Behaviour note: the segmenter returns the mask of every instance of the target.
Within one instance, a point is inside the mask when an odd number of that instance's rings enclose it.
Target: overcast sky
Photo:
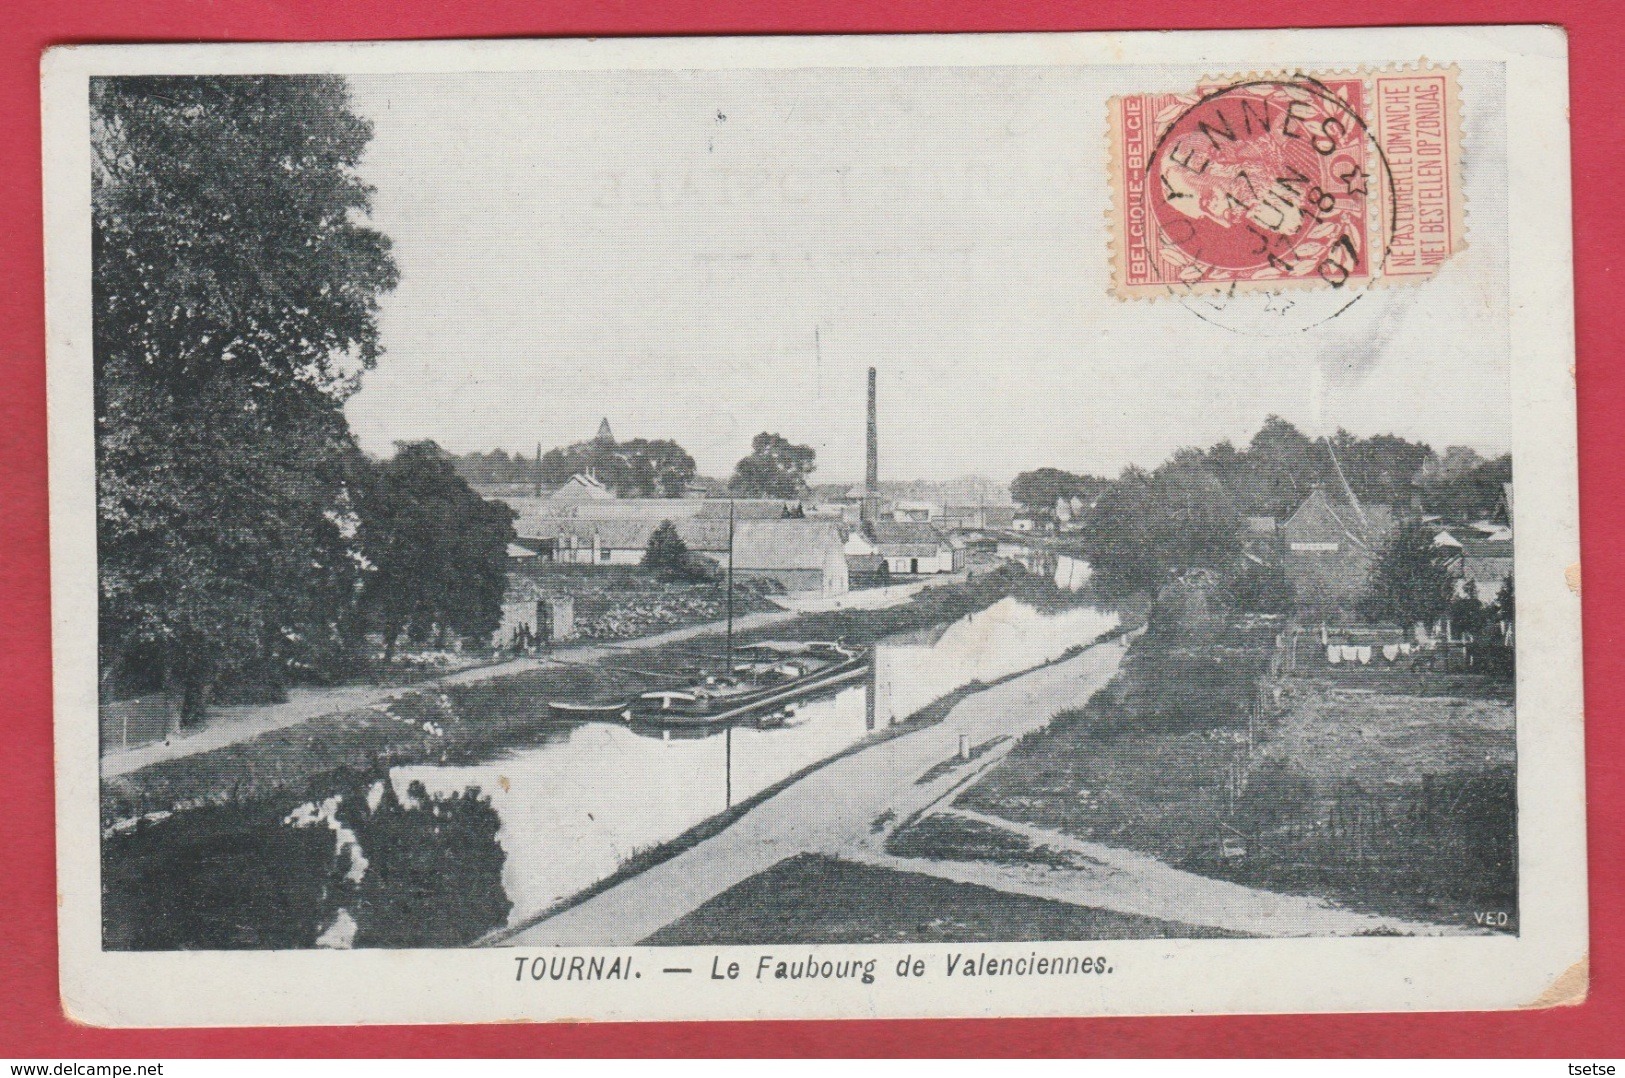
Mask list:
[[[368,76],[352,79],[356,107],[376,125],[362,171],[377,188],[374,223],[393,239],[402,283],[383,303],[384,356],[347,409],[365,448],[385,452],[396,439],[432,438],[451,450],[549,447],[589,438],[606,416],[619,437],[676,438],[707,474],[726,476],[755,433],[767,429],[817,448],[820,481],[856,481],[864,468],[864,368],[879,368],[883,479],[995,477],[1042,465],[1113,474],[1126,463],[1156,464],[1177,446],[1246,439],[1272,411],[1316,434],[1343,427],[1501,452],[1509,443],[1502,127],[1496,71],[1464,70],[1471,247],[1424,287],[1372,291],[1341,315],[1303,332],[1264,337],[1251,331],[1315,320],[1263,310],[1263,299],[1218,311],[1172,300],[1123,304],[1107,294],[1105,98],[1128,88],[1182,88],[1198,73],[1144,68],[940,69]]]

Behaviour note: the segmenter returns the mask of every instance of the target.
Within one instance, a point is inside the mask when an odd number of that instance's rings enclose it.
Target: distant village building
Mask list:
[[[778,520],[749,520],[736,523],[733,550],[733,569],[736,580],[771,580],[793,594],[839,595],[847,592],[850,586],[849,569],[838,527],[830,521],[811,519],[782,519]]]
[[[940,527],[949,530],[977,531],[982,530],[1008,530],[1016,513],[1014,505],[945,505],[936,520]]]
[[[891,506],[891,519],[896,522],[929,522],[937,519],[940,514],[940,508],[931,502],[898,501]]]
[[[1451,525],[1440,523],[1435,525],[1434,545],[1451,552],[1453,566],[1462,579],[1462,593],[1486,604],[1495,602],[1506,580],[1513,572],[1514,547],[1512,527],[1490,521],[1482,521],[1468,525]]]
[[[549,495],[551,501],[564,502],[613,500],[615,495],[607,486],[590,474],[577,473]]]
[[[943,532],[933,524],[922,522],[879,521],[871,528],[868,535],[877,552],[886,562],[890,575],[923,575],[953,572],[959,568],[960,556]]]
[[[1495,602],[1506,580],[1513,574],[1513,543],[1509,536],[1505,539],[1468,539],[1462,541],[1461,571],[1470,594],[1483,604]]]
[[[729,502],[679,499],[626,499],[609,502],[586,503],[557,511],[553,506],[527,507],[515,525],[520,544],[536,551],[539,560],[583,566],[635,566],[641,564],[654,530],[664,521],[671,521],[688,549],[725,567],[729,548]],[[844,593],[850,585],[838,523],[824,518],[785,516],[790,507],[782,501],[762,499],[734,502],[734,564],[736,579],[774,579],[788,592]]]
[[[538,597],[531,581],[522,576],[510,576],[507,593],[502,601],[500,622],[492,637],[491,646],[499,649],[519,651],[575,637],[573,599],[567,596]]]
[[[1355,618],[1359,601],[1367,594],[1370,570],[1395,527],[1391,507],[1379,505],[1358,505],[1346,500],[1336,500],[1317,487],[1281,527],[1284,550],[1284,570],[1301,617]]]

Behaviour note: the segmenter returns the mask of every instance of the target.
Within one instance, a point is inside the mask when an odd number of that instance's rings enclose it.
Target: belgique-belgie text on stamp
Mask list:
[[[1350,289],[1429,278],[1466,244],[1461,179],[1461,123],[1456,68],[1421,65],[1340,73],[1286,72],[1211,80],[1184,92],[1143,92],[1112,97],[1109,108],[1112,189],[1113,292],[1121,298],[1282,290],[1292,288]]]

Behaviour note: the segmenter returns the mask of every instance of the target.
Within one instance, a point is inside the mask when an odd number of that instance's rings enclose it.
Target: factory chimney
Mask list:
[[[876,369],[870,366],[868,374],[867,447],[867,466],[862,509],[862,522],[866,530],[872,530],[880,515],[880,496],[878,474],[878,455],[876,377]]]

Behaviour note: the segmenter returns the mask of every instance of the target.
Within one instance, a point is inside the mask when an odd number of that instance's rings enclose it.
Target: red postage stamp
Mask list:
[[[1461,127],[1456,68],[1423,66],[1322,74],[1266,74],[1211,81],[1181,93],[1146,92],[1113,97],[1109,104],[1112,188],[1113,291],[1122,298],[1313,288],[1344,289],[1427,278],[1465,245],[1464,208],[1460,177]]]

